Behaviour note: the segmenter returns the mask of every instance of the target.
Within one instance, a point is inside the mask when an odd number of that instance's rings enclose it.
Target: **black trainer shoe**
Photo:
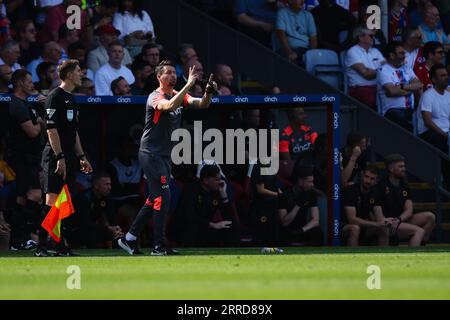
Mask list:
[[[80,255],[75,253],[69,248],[67,246],[56,252],[55,256],[66,257],[73,257],[78,256]]]
[[[46,249],[41,247],[37,247],[37,248],[35,252],[35,256],[38,257],[49,257],[50,255]]]
[[[167,255],[180,255],[180,252],[174,249],[170,248],[166,248],[166,251]]]
[[[136,255],[143,254],[137,247],[137,242],[136,240],[132,241],[128,241],[125,237],[123,237],[118,240],[118,245],[129,254],[132,255]]]
[[[150,255],[155,256],[163,256],[167,255],[167,253],[166,248],[162,247],[153,247],[155,248],[151,251]]]

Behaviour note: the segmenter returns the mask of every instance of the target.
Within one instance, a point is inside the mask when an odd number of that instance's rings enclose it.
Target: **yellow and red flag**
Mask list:
[[[62,218],[63,219],[67,217],[74,213],[74,211],[69,191],[67,185],[64,185],[54,204],[44,220],[41,225],[51,236],[56,242],[60,242],[61,238],[61,234],[60,230]]]

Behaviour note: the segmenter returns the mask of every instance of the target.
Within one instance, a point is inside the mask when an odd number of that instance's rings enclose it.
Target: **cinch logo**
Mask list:
[[[333,116],[333,125],[334,129],[337,129],[339,125],[339,115],[336,111]]]
[[[131,98],[127,98],[119,97],[118,99],[117,97],[117,102],[120,103],[131,103]]]
[[[339,198],[339,186],[340,185],[336,184],[334,186],[334,200],[338,200]]]
[[[26,99],[30,102],[38,102],[37,96],[31,96]]]
[[[276,102],[278,101],[277,97],[274,97],[268,96],[264,98],[264,102]]]
[[[211,99],[212,103],[219,103],[220,101],[221,100],[217,97],[215,97]]]
[[[11,97],[9,96],[0,96],[0,102],[9,102],[11,101]]]
[[[334,221],[334,236],[337,236],[335,237],[339,236],[339,220],[337,219],[335,220]]]
[[[87,100],[87,102],[92,103],[98,103],[102,102],[102,99],[99,97],[88,97]]]
[[[306,102],[307,100],[308,99],[304,96],[302,96],[298,97],[300,96],[296,96],[293,98],[293,102]]]
[[[333,102],[335,101],[335,97],[333,97],[323,96],[322,98],[322,102]]]
[[[236,97],[235,100],[236,103],[248,103],[248,98],[246,97]]]
[[[336,148],[334,150],[334,165],[338,165],[339,161],[339,150],[340,149]]]

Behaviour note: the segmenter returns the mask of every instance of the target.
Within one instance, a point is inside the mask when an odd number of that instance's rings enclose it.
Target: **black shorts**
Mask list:
[[[31,155],[13,152],[8,152],[6,156],[6,161],[14,171],[16,175],[16,196],[25,196],[28,191],[35,189],[41,189],[40,176],[41,168],[40,163],[39,156],[35,155]]]
[[[76,175],[79,165],[78,160],[74,152],[64,152],[65,157],[66,171],[66,178],[67,179],[63,180],[63,176],[55,172],[57,164],[56,156],[51,147],[50,146],[46,146],[43,151],[42,159],[43,179],[43,189],[44,193],[52,193],[59,194],[64,184],[67,184],[70,192],[75,192],[75,187]]]

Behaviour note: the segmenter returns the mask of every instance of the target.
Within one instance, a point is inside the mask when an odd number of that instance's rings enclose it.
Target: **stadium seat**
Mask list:
[[[343,83],[344,91],[347,95],[348,93],[348,79],[346,69],[345,61],[346,55],[346,51],[344,50],[340,52],[340,61],[343,73]]]
[[[338,89],[342,88],[343,80],[343,71],[339,62],[339,59],[335,51],[330,50],[322,49],[313,49],[307,51],[305,55],[305,63],[306,69],[308,73],[312,74],[332,86]]]

